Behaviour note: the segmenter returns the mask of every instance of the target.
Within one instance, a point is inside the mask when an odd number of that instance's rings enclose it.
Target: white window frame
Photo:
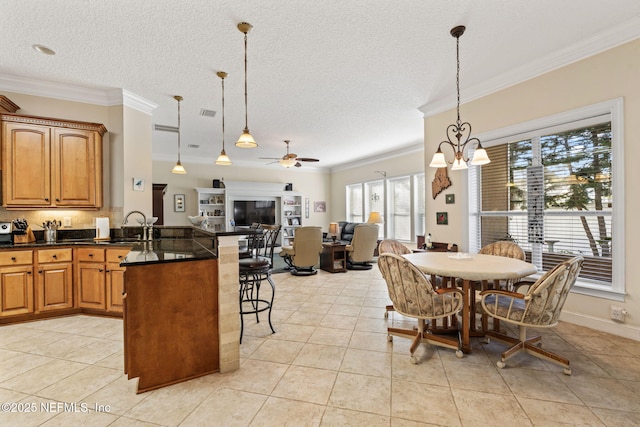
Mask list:
[[[578,280],[572,291],[577,293],[619,301],[623,301],[626,291],[625,268],[626,260],[625,245],[624,138],[623,98],[617,98],[593,105],[522,123],[479,135],[484,145],[488,147],[515,141],[529,139],[546,133],[570,129],[566,127],[571,123],[571,128],[580,127],[580,121],[588,120],[600,116],[606,116],[611,121],[612,141],[612,190],[615,200],[612,213],[612,250],[613,254],[612,279],[611,284],[607,285]],[[469,230],[468,236],[470,251],[476,253],[479,249],[479,223],[478,216],[480,209],[480,168],[471,167],[468,174]]]
[[[364,182],[347,184],[345,187],[346,209],[346,217],[348,220],[351,209],[349,197],[349,188],[360,185],[363,194],[362,203],[363,201],[362,211],[364,214],[364,221],[366,221],[370,212],[369,203],[368,184],[379,182],[383,182],[384,193],[382,197],[384,198],[384,212],[380,212],[385,220],[385,223],[380,225],[381,229],[380,238],[395,238],[389,235],[388,230],[388,225],[386,219],[389,213],[389,181],[406,177],[410,180],[411,213],[410,217],[411,225],[411,236],[416,236],[416,222],[420,217],[416,208],[417,208],[415,193],[416,180],[420,177],[425,181],[425,176],[424,172],[417,172],[404,175],[392,177],[386,177],[382,180],[378,179]],[[415,237],[410,240],[400,240],[401,242],[410,243],[415,243]],[[423,184],[424,188],[426,188],[426,183]],[[425,208],[423,205],[423,212]]]

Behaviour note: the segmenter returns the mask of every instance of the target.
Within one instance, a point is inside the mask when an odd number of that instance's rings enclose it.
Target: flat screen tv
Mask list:
[[[250,201],[234,200],[234,221],[236,226],[248,226],[254,223],[268,224],[272,225],[276,223],[276,210],[275,201]]]

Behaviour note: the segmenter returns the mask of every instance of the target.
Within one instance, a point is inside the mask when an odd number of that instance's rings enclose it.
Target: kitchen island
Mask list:
[[[212,234],[194,229],[193,239],[164,239],[136,244],[120,265],[126,268],[124,279],[124,340],[125,372],[129,378],[138,378],[138,393],[150,390],[216,372],[228,372],[239,368],[239,317],[237,304],[238,282],[238,233],[222,233]]]

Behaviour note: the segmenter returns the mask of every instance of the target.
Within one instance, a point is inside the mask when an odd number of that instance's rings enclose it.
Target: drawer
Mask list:
[[[77,255],[78,261],[85,262],[105,262],[105,248],[84,248],[77,248]]]
[[[0,252],[0,265],[12,265],[33,264],[33,250],[26,250],[24,251],[4,251]]]
[[[38,263],[67,262],[72,262],[72,248],[58,248],[56,249],[37,250],[37,255]]]
[[[107,262],[114,263],[120,263],[130,251],[131,248],[124,248],[120,249],[107,249],[107,253],[106,258],[107,258]]]

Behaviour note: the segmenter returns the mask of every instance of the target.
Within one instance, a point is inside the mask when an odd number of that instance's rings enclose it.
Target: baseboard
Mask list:
[[[615,322],[608,319],[597,318],[580,314],[569,312],[565,309],[560,316],[560,320],[570,323],[619,336],[633,340],[640,341],[640,327],[623,323]]]

